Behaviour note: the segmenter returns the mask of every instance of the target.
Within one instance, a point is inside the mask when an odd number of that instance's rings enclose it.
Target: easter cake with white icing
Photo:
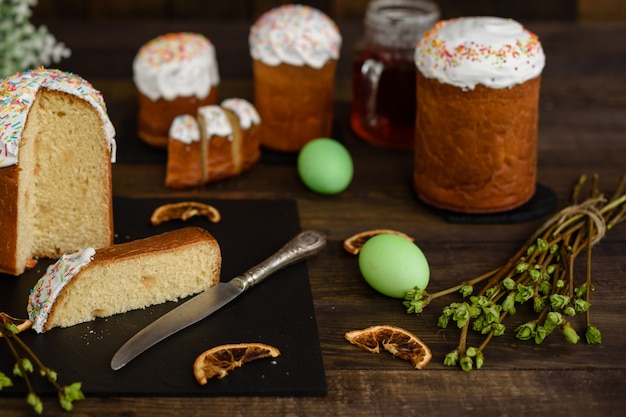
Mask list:
[[[261,16],[250,29],[249,40],[250,53],[253,61],[254,89],[254,102],[262,120],[261,143],[264,147],[281,152],[296,152],[314,138],[330,136],[332,128],[335,72],[340,53],[342,37],[334,21],[321,11],[312,7],[298,4],[288,4],[271,9]]]
[[[0,190],[0,272],[19,276],[40,257],[53,258],[89,246],[97,248],[113,243],[113,224],[111,178],[111,163],[115,161],[116,148],[114,128],[109,119],[102,95],[88,82],[78,75],[58,70],[41,68],[18,73],[0,81]]]
[[[171,125],[167,160],[166,179],[165,183],[167,187],[176,189],[191,188],[233,177],[251,169],[260,159],[260,136],[259,132],[261,120],[254,106],[246,100],[239,98],[230,98],[217,105],[200,106],[195,116],[187,114],[178,116]]]
[[[167,148],[170,126],[174,118],[182,114],[195,114],[198,108],[207,105],[218,104],[218,89],[220,79],[214,44],[202,34],[185,32],[177,32],[161,35],[149,41],[140,48],[133,62],[133,79],[138,91],[139,108],[138,115],[138,136],[146,143],[154,147]]]
[[[536,186],[538,107],[541,77],[545,62],[545,56],[539,39],[516,21],[497,17],[465,17],[441,21],[425,34],[415,48],[415,62],[417,69],[417,103],[414,184],[416,191],[422,200],[439,208],[466,213],[482,213],[506,211],[526,203],[534,194]]]

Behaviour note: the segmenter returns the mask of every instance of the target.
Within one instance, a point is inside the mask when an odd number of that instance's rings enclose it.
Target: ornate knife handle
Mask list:
[[[239,276],[232,279],[244,290],[245,290],[259,283],[272,274],[286,267],[299,262],[316,254],[324,248],[326,244],[326,238],[323,233],[315,231],[304,231],[293,238],[274,254],[262,262],[258,264]]]

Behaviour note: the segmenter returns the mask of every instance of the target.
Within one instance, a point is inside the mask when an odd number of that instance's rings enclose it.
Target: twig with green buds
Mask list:
[[[444,329],[453,321],[461,332],[458,347],[446,355],[444,364],[452,366],[458,365],[465,371],[482,367],[484,360],[483,352],[493,337],[503,335],[506,329],[503,322],[507,315],[514,315],[521,304],[531,304],[536,317],[532,320],[518,326],[515,330],[517,338],[521,340],[533,340],[538,344],[556,330],[560,330],[566,340],[571,343],[577,343],[580,337],[570,322],[571,317],[584,313],[586,320],[585,338],[588,344],[602,343],[600,330],[592,324],[590,313],[590,295],[593,290],[591,268],[591,249],[609,230],[626,219],[626,176],[622,177],[612,197],[608,200],[599,192],[597,174],[592,177],[591,190],[587,198],[579,203],[581,191],[588,178],[582,175],[574,187],[571,205],[562,209],[544,223],[505,265],[488,273],[447,289],[431,294],[416,287],[406,292],[404,303],[408,313],[420,313],[432,300],[453,293],[460,293],[464,301],[452,303],[444,307],[437,324]],[[585,266],[584,280],[575,281],[575,260],[581,253],[585,254]],[[480,346],[468,346],[467,338],[470,329],[486,336]],[[475,292],[475,285],[486,282],[480,291]]]
[[[34,372],[33,361],[39,369],[40,375],[45,378],[57,390],[59,402],[63,409],[69,411],[73,410],[73,402],[84,399],[84,395],[81,389],[81,382],[76,382],[66,386],[61,386],[57,381],[57,373],[50,368],[46,367],[33,351],[24,343],[18,335],[19,330],[15,319],[4,313],[0,312],[0,335],[6,342],[11,353],[15,360],[15,365],[13,371],[13,376],[22,377],[28,387],[27,402],[34,410],[38,414],[43,413],[43,404],[40,397],[35,392],[29,375]],[[0,370],[0,390],[13,385],[12,379]],[[21,348],[26,353],[26,357],[20,355],[17,348]]]

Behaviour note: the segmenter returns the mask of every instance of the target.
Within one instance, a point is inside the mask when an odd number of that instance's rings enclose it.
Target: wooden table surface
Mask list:
[[[459,333],[454,327],[441,332],[436,323],[443,303],[431,305],[419,316],[406,314],[401,302],[378,294],[365,284],[359,273],[356,258],[342,251],[341,244],[346,237],[369,228],[393,228],[413,235],[431,263],[431,291],[445,288],[503,265],[546,218],[513,224],[474,225],[450,223],[415,199],[411,185],[412,153],[377,149],[351,136],[347,124],[351,46],[360,30],[359,24],[347,22],[341,26],[345,41],[337,82],[337,127],[354,159],[355,173],[351,186],[338,196],[317,196],[301,184],[293,163],[263,162],[241,177],[187,192],[174,192],[163,187],[165,167],[162,163],[117,163],[113,170],[114,195],[139,197],[172,196],[236,199],[257,198],[291,198],[297,200],[302,229],[317,229],[328,235],[328,248],[308,262],[308,266],[328,388],[326,397],[91,398],[76,403],[74,415],[131,416],[285,416],[480,415],[623,415],[626,404],[626,332],[623,328],[626,306],[626,223],[611,230],[593,251],[593,318],[602,333],[601,345],[569,344],[555,334],[540,345],[515,339],[513,330],[489,343],[484,369],[466,372],[443,365],[444,355],[457,346]],[[626,171],[626,26],[531,22],[527,26],[541,37],[547,57],[541,92],[539,136],[539,181],[556,192],[560,206],[567,205],[572,185],[580,174],[600,174],[600,187],[609,194]],[[207,33],[217,46],[222,78],[221,97],[252,97],[252,86],[247,48],[247,25],[225,22],[149,23],[143,26],[128,23],[49,25],[52,32],[73,48],[73,56],[59,66],[82,75],[103,92],[116,128],[119,147],[135,137],[131,121],[137,108],[130,63],[138,47],[152,36],[172,30],[192,30]],[[420,372],[388,354],[373,355],[346,343],[344,332],[375,324],[393,324],[414,332],[433,348],[434,359]],[[23,398],[0,397],[0,415],[6,417],[32,414]],[[66,415],[51,398],[45,400],[45,415]],[[445,300],[446,304],[458,299],[454,294]]]

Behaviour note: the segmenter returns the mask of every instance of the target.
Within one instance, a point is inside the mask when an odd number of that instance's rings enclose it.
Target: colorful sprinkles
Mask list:
[[[188,144],[199,141],[200,139],[200,129],[196,118],[188,114],[176,116],[170,127],[169,136],[173,139]]]
[[[51,309],[58,296],[63,289],[81,269],[91,262],[95,253],[94,248],[85,248],[73,254],[64,255],[56,262],[48,267],[44,276],[40,278],[31,291],[29,297],[27,308],[29,318],[33,323],[33,329],[38,333],[42,333],[48,318]]]
[[[151,40],[141,47],[138,53],[138,56],[154,67],[160,67],[165,64],[174,63],[182,63],[208,53],[213,53],[213,45],[204,35],[193,33],[182,32],[180,33],[170,33],[159,36]]]
[[[255,125],[260,124],[260,117],[254,106],[246,100],[239,98],[231,98],[224,100],[221,104],[221,106],[234,112],[237,116],[241,127],[247,130],[254,124]]]
[[[252,57],[262,61],[268,65],[274,66],[284,62],[293,65],[307,65],[317,68],[322,67],[328,59],[338,59],[342,40],[336,24],[324,13],[312,7],[298,4],[288,4],[273,9],[263,14],[252,26],[249,37],[250,52]]]
[[[0,81],[0,168],[17,164],[19,144],[29,110],[40,88],[64,92],[75,96],[91,104],[99,113],[103,123],[111,152],[111,160],[115,162],[116,146],[114,138],[115,131],[108,117],[105,102],[100,92],[94,89],[91,84],[77,75],[59,70],[40,68],[19,73]]]
[[[232,133],[232,127],[223,109],[217,105],[209,105],[198,108],[198,114],[204,118],[204,126],[206,137],[210,139],[214,136],[228,137],[231,142],[233,140]]]
[[[462,18],[440,21],[423,36],[416,46],[415,59],[416,65],[425,76],[438,79],[443,82],[458,83],[462,84],[465,76],[467,82],[472,84],[473,79],[485,75],[486,81],[481,83],[497,88],[523,82],[540,74],[546,61],[540,41],[536,35],[528,31],[520,24],[510,19],[490,17],[476,17],[474,18]]]
[[[190,97],[194,96],[201,100],[206,98],[213,87],[218,85],[220,80],[215,49],[209,39],[201,33],[177,32],[164,34],[153,38],[140,48],[133,62],[133,79],[138,90],[152,100],[162,98],[166,100],[172,100],[178,97]]]

